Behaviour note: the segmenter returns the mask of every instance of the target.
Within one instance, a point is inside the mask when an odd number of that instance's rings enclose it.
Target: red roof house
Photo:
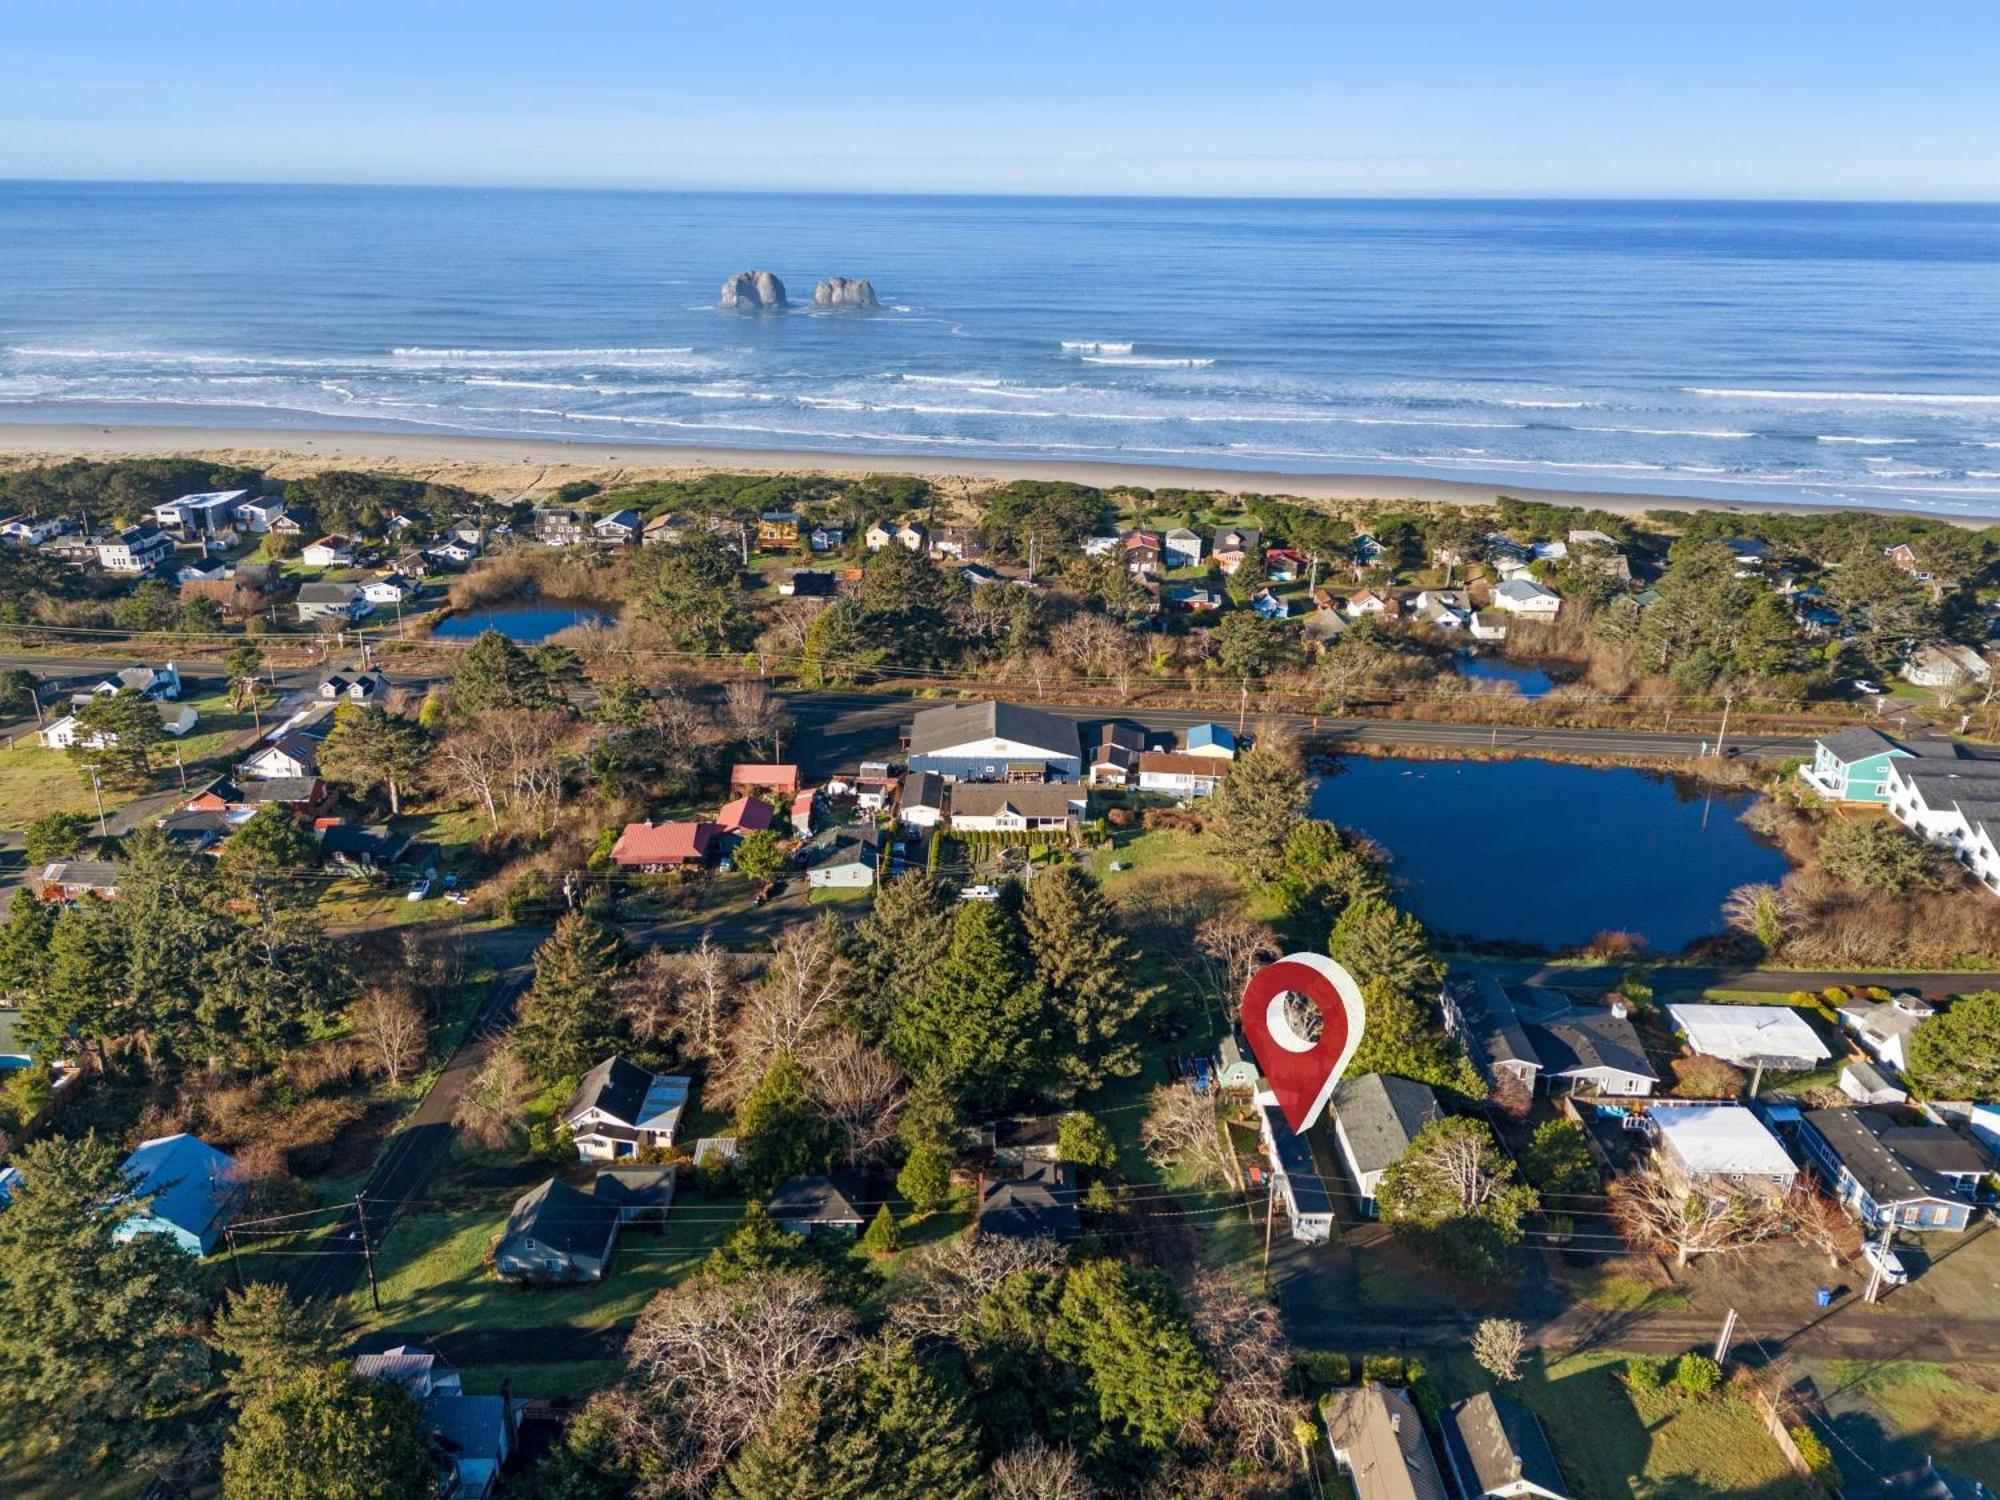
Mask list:
[[[798,766],[793,764],[740,763],[731,768],[730,791],[737,793],[759,790],[772,790],[791,796],[799,791],[801,780]]]
[[[812,830],[812,821],[817,795],[813,789],[801,789],[793,799],[790,816],[794,832],[802,838],[811,836]]]
[[[727,834],[739,834],[770,829],[773,823],[774,811],[771,804],[758,797],[745,795],[727,804],[719,810],[714,827]]]
[[[621,867],[645,870],[659,870],[704,862],[720,830],[713,822],[681,822],[656,824],[649,822],[627,824],[612,850],[612,860]]]

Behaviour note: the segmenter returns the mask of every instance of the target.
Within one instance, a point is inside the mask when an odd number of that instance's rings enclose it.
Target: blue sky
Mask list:
[[[595,0],[344,0],[340,5],[76,0],[66,5],[11,4],[0,48],[0,176],[1160,194],[1720,196],[2000,199],[2000,4],[1936,0],[1913,6],[1836,0],[1513,0],[1404,0],[1404,4],[1031,0],[996,5]]]

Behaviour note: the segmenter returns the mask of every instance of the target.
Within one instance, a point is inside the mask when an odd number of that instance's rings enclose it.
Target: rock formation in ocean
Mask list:
[[[812,305],[816,308],[874,308],[879,305],[871,281],[834,276],[820,282],[815,289]]]
[[[785,288],[780,278],[769,271],[748,271],[733,275],[723,283],[719,303],[721,308],[760,310],[784,308],[787,304]]]

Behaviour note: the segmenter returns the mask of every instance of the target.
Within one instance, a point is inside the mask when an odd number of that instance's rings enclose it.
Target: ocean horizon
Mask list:
[[[0,422],[422,430],[457,435],[883,455],[923,462],[1029,459],[1279,473],[1372,474],[1696,499],[1865,505],[1960,516],[2000,513],[2000,204],[1578,199],[1172,199],[88,183],[0,181]],[[722,280],[750,268],[777,272],[795,306],[781,315],[717,309]],[[874,313],[812,311],[813,284],[831,275],[869,278],[883,303]]]

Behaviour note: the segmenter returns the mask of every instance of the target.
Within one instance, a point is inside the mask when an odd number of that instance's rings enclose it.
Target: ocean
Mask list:
[[[0,421],[371,429],[952,458],[1050,458],[1284,472],[1403,474],[1495,484],[1745,500],[1839,502],[1977,515],[2000,514],[2000,206],[1651,202],[1113,200],[85,184],[0,182]],[[777,271],[797,305],[782,316],[725,312],[713,305],[725,276],[751,268]],[[814,282],[833,273],[871,279],[884,305],[874,314],[810,312]]]

